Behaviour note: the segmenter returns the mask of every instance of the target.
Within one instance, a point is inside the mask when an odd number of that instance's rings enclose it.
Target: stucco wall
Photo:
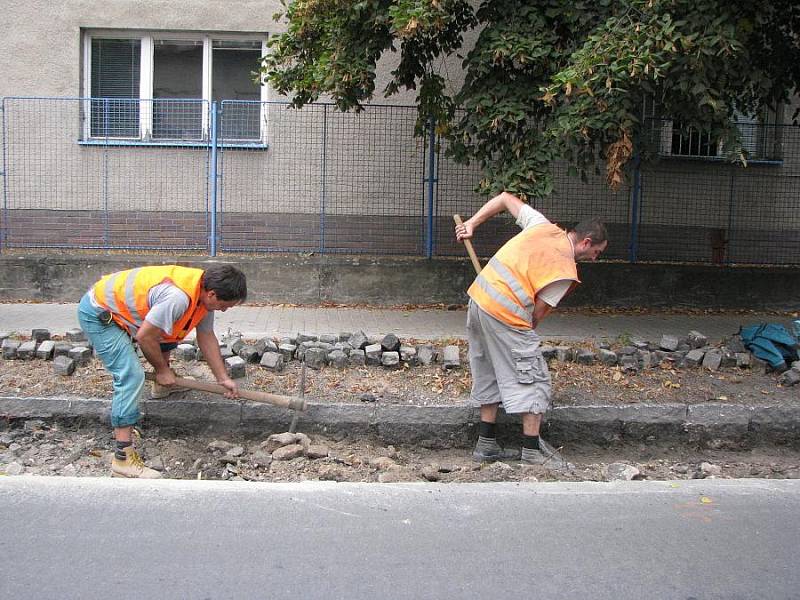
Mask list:
[[[397,110],[392,114],[341,115],[333,110],[314,107],[291,115],[281,105],[268,108],[268,151],[228,151],[222,176],[227,211],[281,211],[319,213],[322,200],[324,150],[327,154],[325,181],[327,196],[326,210],[338,214],[417,214],[422,164],[422,142],[413,138],[414,112]],[[93,147],[79,146],[86,106],[69,100],[35,102],[9,99],[6,103],[9,177],[11,208],[38,208],[77,209],[204,210],[207,196],[208,156],[204,149]],[[246,32],[274,34],[285,27],[271,18],[281,7],[278,1],[175,2],[97,1],[66,2],[58,5],[36,0],[7,7],[5,47],[13,50],[14,60],[0,64],[0,96],[76,97],[89,95],[83,88],[81,31],[99,29],[162,31]],[[399,56],[390,52],[379,64],[376,101],[385,101],[380,94]],[[392,104],[413,106],[415,92],[405,92],[391,97]],[[442,69],[453,76],[453,86],[459,86],[462,78],[456,64],[442,65]],[[374,198],[386,194],[390,197],[377,205]],[[270,99],[281,100],[277,94],[267,92]]]
[[[7,56],[14,58],[0,63],[0,96],[61,96],[76,97],[84,93],[81,89],[81,30],[86,29],[130,29],[148,31],[192,31],[237,33],[246,32],[272,34],[285,30],[285,24],[273,20],[273,15],[281,10],[281,3],[275,0],[226,0],[222,2],[210,2],[206,0],[150,0],[143,2],[136,0],[73,0],[57,3],[46,0],[31,0],[24,2],[3,2],[4,37],[2,43]],[[389,79],[389,72],[397,63],[398,53],[389,53],[380,63],[376,80],[377,100],[382,100],[381,92]],[[440,65],[441,72],[451,79],[456,89],[463,79],[459,69],[460,58]],[[393,96],[393,103],[414,104],[414,92]],[[470,48],[476,38],[474,33],[466,37],[466,48]]]

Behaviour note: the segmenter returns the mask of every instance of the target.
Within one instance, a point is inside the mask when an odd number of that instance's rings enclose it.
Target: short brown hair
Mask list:
[[[589,238],[593,246],[607,242],[608,239],[606,225],[598,218],[591,218],[593,219],[582,220],[572,229],[577,235],[580,240]]]
[[[231,265],[219,264],[221,265],[213,265],[205,269],[203,274],[202,285],[205,290],[210,291],[214,291],[219,299],[225,301],[236,301],[245,302],[247,295],[246,277],[240,270]]]

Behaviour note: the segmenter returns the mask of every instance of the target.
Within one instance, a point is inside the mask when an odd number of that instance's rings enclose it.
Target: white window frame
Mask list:
[[[111,39],[140,40],[141,46],[139,100],[139,136],[135,138],[115,138],[121,140],[149,142],[152,138],[153,122],[152,104],[153,96],[154,50],[156,40],[203,41],[202,93],[204,105],[210,109],[212,100],[213,42],[217,40],[232,41],[261,41],[261,57],[266,56],[268,34],[262,32],[254,33],[228,33],[171,31],[145,32],[134,30],[102,30],[95,29],[83,31],[83,87],[85,100],[84,140],[99,139],[91,137],[91,102],[87,99],[91,96],[92,38]],[[260,121],[259,140],[249,139],[242,142],[267,144],[267,102],[269,98],[269,88],[263,81],[260,87]],[[202,134],[204,140],[210,140],[210,110],[202,110]],[[188,141],[177,138],[173,140],[164,140],[164,143]]]

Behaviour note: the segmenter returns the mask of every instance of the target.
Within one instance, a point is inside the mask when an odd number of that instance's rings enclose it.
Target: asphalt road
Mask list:
[[[0,479],[0,513],[2,517],[0,598],[161,599],[284,598],[298,600],[325,599],[573,598],[608,599],[787,599],[800,597],[800,480],[712,480],[673,482],[485,484],[349,484],[337,483],[265,484],[245,482],[133,481],[98,478],[7,477]]]

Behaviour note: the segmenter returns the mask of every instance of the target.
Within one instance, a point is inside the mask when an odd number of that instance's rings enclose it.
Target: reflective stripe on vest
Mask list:
[[[537,291],[558,280],[570,280],[577,282],[577,271],[572,248],[565,232],[551,223],[545,223],[525,230],[507,242],[495,255],[477,277],[468,291],[469,296],[486,312],[503,323],[516,328],[531,329]]]
[[[132,325],[137,329],[141,326],[144,316],[139,317],[139,311],[131,312],[130,307],[137,309],[134,288],[139,268],[111,274],[106,280],[99,295],[98,291],[99,283],[95,290],[96,300],[114,315],[119,315],[127,324]],[[117,287],[121,279],[124,280],[124,293],[121,299],[117,296]]]
[[[516,315],[525,322],[529,323],[532,321],[533,311],[532,307],[528,310],[517,304],[493,288],[486,278],[479,274],[476,278],[475,282],[491,299],[500,304],[508,311]]]
[[[517,298],[523,309],[532,316],[535,305],[535,303],[508,269],[494,256],[489,263],[492,267],[508,286]]]
[[[110,274],[102,278],[94,287],[95,298],[100,306],[108,310],[117,324],[133,337],[142,325],[149,310],[149,292],[154,286],[164,283],[169,283],[181,289],[189,298],[189,307],[174,324],[172,334],[163,336],[162,341],[169,342],[180,341],[205,317],[208,312],[200,301],[201,285],[203,270],[172,265],[166,266],[142,267]]]

